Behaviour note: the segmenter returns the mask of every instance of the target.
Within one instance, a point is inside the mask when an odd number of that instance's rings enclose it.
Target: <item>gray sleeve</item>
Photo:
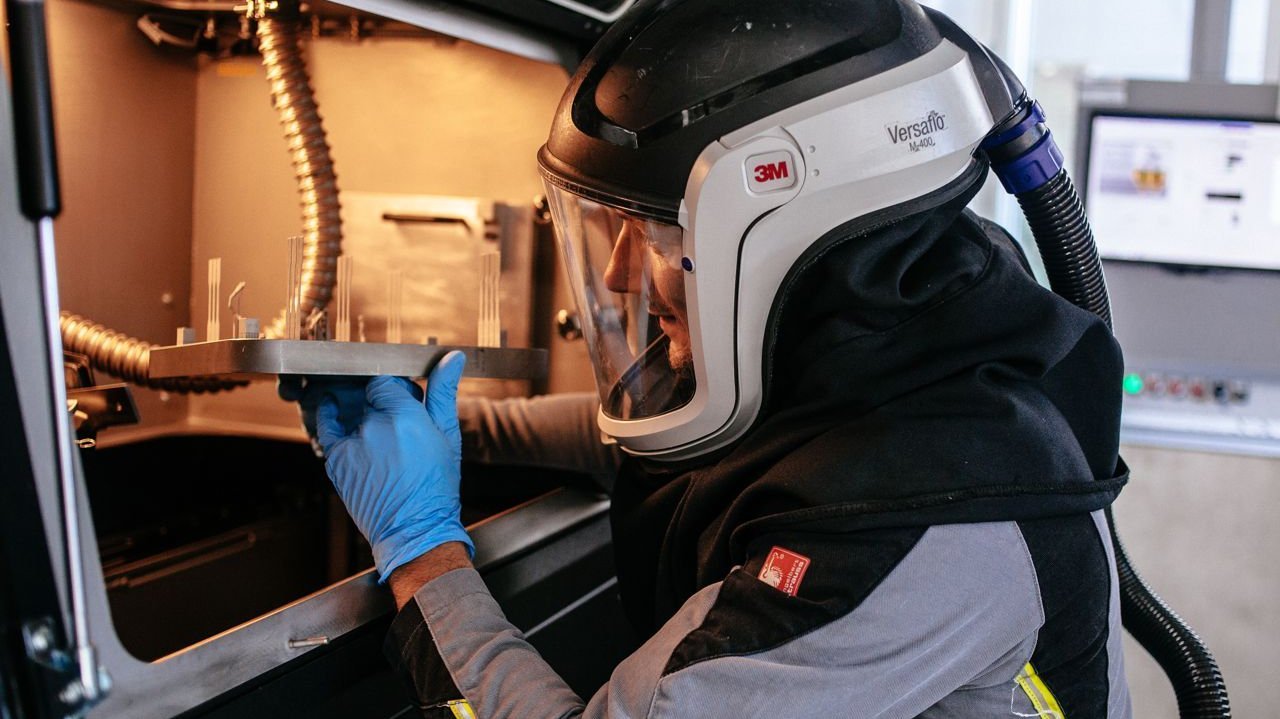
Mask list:
[[[404,670],[412,667],[411,681],[423,707],[444,704],[448,695],[460,694],[480,719],[602,718],[619,719],[647,716],[664,663],[680,639],[697,626],[715,599],[719,584],[704,589],[688,601],[677,616],[616,668],[611,679],[587,705],[571,690],[507,620],[476,571],[468,569],[451,571],[424,586],[415,596],[416,607],[428,631],[393,628],[393,641],[398,630],[404,637],[392,653],[394,662]],[[440,684],[453,683],[441,694]],[[424,685],[435,676],[434,686]],[[408,607],[396,621],[400,624]]]
[[[475,398],[460,398],[458,403],[464,458],[483,463],[534,466],[586,473],[608,488],[620,462],[620,453],[615,446],[604,443],[595,421],[599,400],[594,393],[567,393],[529,398],[494,400]]]
[[[672,719],[695,716],[705,719],[786,716],[1008,716],[1014,680],[1034,648],[1036,632],[1044,620],[1035,574],[1021,536],[1013,523],[933,527],[856,608],[830,622],[775,645],[714,654],[678,666],[671,660],[713,613],[729,611],[745,636],[756,622],[788,621],[773,611],[752,614],[752,607],[777,607],[774,601],[759,602],[759,593],[778,591],[736,569],[726,580],[697,592],[666,625],[616,668],[607,684],[586,704],[569,689],[505,618],[474,570],[456,570],[426,585],[415,597],[436,652],[457,690],[482,719],[581,717],[585,719]],[[955,694],[979,713],[947,713],[945,698]]]

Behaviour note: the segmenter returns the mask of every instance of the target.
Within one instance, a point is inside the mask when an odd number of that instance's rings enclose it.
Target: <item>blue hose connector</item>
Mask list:
[[[989,158],[994,172],[1007,192],[1017,195],[1038,189],[1046,184],[1064,168],[1064,158],[1045,122],[1045,117],[1039,102],[1032,102],[1027,105],[1024,115],[1010,126],[995,131],[981,143],[981,149]]]

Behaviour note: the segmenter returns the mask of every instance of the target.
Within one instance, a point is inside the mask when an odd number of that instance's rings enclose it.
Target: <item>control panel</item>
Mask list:
[[[1218,372],[1165,366],[1165,367],[1128,367],[1123,383],[1124,398],[1122,424],[1122,441],[1135,443],[1274,456],[1280,456],[1280,379],[1244,376],[1226,371]]]

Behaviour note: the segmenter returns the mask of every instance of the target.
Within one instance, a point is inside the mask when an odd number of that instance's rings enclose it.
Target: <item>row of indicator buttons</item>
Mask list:
[[[1173,375],[1149,374],[1145,375],[1135,372],[1130,372],[1124,377],[1123,388],[1126,395],[1162,398],[1186,399],[1202,402],[1216,402],[1220,404],[1245,404],[1249,397],[1249,387],[1247,383],[1237,380],[1209,380],[1201,378],[1190,378]]]

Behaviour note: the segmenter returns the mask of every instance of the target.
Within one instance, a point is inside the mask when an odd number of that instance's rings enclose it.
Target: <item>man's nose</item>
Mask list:
[[[634,242],[630,230],[624,227],[615,243],[607,266],[604,273],[604,281],[607,288],[611,291],[619,293],[638,291],[639,273],[632,272]]]

